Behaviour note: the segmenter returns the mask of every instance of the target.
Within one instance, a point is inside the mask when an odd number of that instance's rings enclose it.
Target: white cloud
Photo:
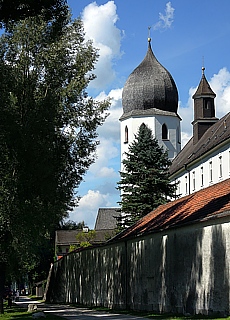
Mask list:
[[[96,205],[96,208],[106,205],[108,201],[107,198],[108,197],[107,195],[103,195],[98,191],[89,190],[87,194],[80,199],[79,204],[79,208],[85,210],[86,208],[92,210],[92,209],[94,210]]]
[[[166,29],[171,28],[171,26],[174,20],[174,11],[175,9],[171,6],[171,2],[166,3],[165,14],[164,16],[162,13],[159,13],[159,20],[153,27],[154,30],[162,29]]]
[[[100,167],[99,173],[98,171],[99,176],[103,178],[106,177],[106,178],[108,177],[113,178],[111,177],[116,177],[119,175],[115,172],[114,168],[102,167],[101,169]]]
[[[104,161],[107,161],[107,159],[111,159],[117,156],[118,155],[118,151],[116,147],[115,148],[111,142],[111,140],[102,138],[100,142],[101,142],[98,148],[97,154],[99,159],[104,159]],[[106,153],[105,151],[106,149]]]
[[[104,207],[117,206],[117,202],[119,199],[119,193],[116,189],[117,183],[120,179],[118,171],[120,168],[120,128],[119,119],[122,113],[121,101],[122,89],[114,89],[107,95],[111,97],[111,107],[109,111],[110,114],[103,125],[98,129],[100,143],[97,148],[97,158],[94,164],[91,165],[82,185],[79,190],[80,195],[86,194],[81,199],[77,208],[72,212],[70,212],[70,219],[78,222],[83,220],[88,224],[90,228],[94,228],[95,220],[99,207]],[[94,99],[100,101],[107,98],[106,92],[102,92]],[[91,190],[85,190],[85,185],[89,185]]]
[[[191,138],[192,137],[192,133],[188,132],[190,133],[182,131],[181,134],[181,148],[183,148]]]
[[[99,6],[94,2],[85,7],[82,16],[82,20],[84,25],[85,35],[86,40],[91,39],[93,42],[94,47],[98,48],[100,57],[96,65],[95,73],[98,77],[90,83],[90,87],[101,89],[113,81],[115,77],[115,72],[113,69],[113,62],[115,58],[121,56],[120,48],[121,44],[121,31],[116,27],[116,23],[118,19],[118,16],[116,12],[116,6],[114,1],[109,1],[105,4]]]
[[[105,207],[110,206],[109,195],[107,194],[102,194],[98,191],[89,190],[87,194],[82,197],[79,202],[79,206],[74,209],[70,214],[71,220],[73,220],[79,222],[83,221],[92,229],[94,228],[96,216],[97,216],[98,209],[101,207]]]
[[[120,127],[119,118],[121,117],[122,113],[122,89],[114,89],[109,92],[108,96],[104,93],[106,92],[101,92],[99,96],[95,98],[97,99],[95,100],[103,100],[110,96],[111,100],[111,106],[109,110],[109,115],[106,120],[104,124],[98,130],[100,137],[108,138],[108,137],[113,140],[117,143],[120,143]]]
[[[182,149],[184,146],[192,136],[192,127],[191,123],[193,120],[193,101],[192,97],[195,92],[196,88],[190,88],[189,91],[189,97],[185,107],[181,106],[181,101],[179,104],[179,114],[182,119],[181,124],[181,131],[182,131],[181,135]]]
[[[122,89],[115,89],[111,90],[107,97],[104,91],[100,93],[95,99],[99,101],[105,99],[109,96],[112,100],[111,101],[111,106],[109,110],[109,115],[106,120],[104,124],[98,129],[100,143],[97,148],[97,158],[94,164],[91,165],[89,171],[97,177],[106,178],[118,178],[118,175],[113,168],[109,166],[110,160],[117,158],[117,161],[120,161],[120,126],[119,119],[122,113],[121,98],[122,93]],[[120,162],[119,165],[120,168]]]
[[[218,73],[213,75],[213,76],[209,82],[212,89],[216,94],[215,104],[216,108],[216,116],[221,117],[225,114],[230,111],[230,72],[225,67],[221,69],[220,69]]]
[[[100,138],[100,143],[98,147],[97,148],[97,159],[95,163],[91,165],[90,169],[89,170],[95,177],[99,177],[103,178],[107,177],[108,178],[116,177],[117,175],[114,169],[110,167],[108,167],[110,160],[115,158],[119,156],[120,153],[118,148],[111,139],[110,140],[108,136],[108,139],[102,138]]]

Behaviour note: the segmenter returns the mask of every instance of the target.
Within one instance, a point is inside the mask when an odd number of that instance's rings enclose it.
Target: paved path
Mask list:
[[[128,315],[125,315],[100,311],[91,310],[86,308],[74,308],[68,305],[62,305],[48,304],[40,303],[42,302],[32,300],[25,296],[20,296],[19,301],[20,302],[16,302],[17,305],[21,305],[26,308],[29,306],[27,305],[31,303],[33,304],[37,304],[38,310],[36,311],[42,311],[46,314],[47,313],[52,313],[63,318],[71,320],[96,320],[100,319],[111,320],[120,320],[124,319],[131,320],[139,320],[144,319],[146,320],[146,318]]]

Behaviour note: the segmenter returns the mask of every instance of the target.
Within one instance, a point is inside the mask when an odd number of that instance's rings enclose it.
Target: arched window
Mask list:
[[[128,143],[128,128],[126,124],[125,131],[125,141],[123,142]]]
[[[168,130],[166,125],[165,122],[162,126],[162,140],[168,140]]]

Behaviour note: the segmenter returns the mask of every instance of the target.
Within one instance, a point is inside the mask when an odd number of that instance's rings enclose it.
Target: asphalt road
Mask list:
[[[118,314],[114,313],[107,313],[109,312],[91,310],[86,308],[74,308],[68,305],[52,304],[45,304],[38,301],[36,301],[32,300],[25,296],[20,296],[19,298],[19,302],[16,302],[17,305],[20,305],[26,308],[28,308],[28,304],[36,304],[38,309],[37,308],[37,312],[43,311],[45,314],[52,313],[63,318],[71,320],[96,320],[100,319],[111,320],[120,320],[124,319],[131,320],[139,320],[144,319],[146,320],[146,318],[129,315]]]

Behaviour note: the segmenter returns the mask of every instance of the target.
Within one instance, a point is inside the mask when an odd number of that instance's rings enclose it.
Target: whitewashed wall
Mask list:
[[[180,118],[176,116],[170,116],[156,115],[154,116],[139,116],[131,117],[122,121],[120,126],[121,136],[121,161],[124,157],[124,153],[128,151],[128,148],[135,138],[135,134],[136,135],[141,124],[144,123],[152,130],[154,136],[158,141],[160,146],[163,146],[164,149],[168,151],[169,158],[172,159],[178,154],[181,149],[181,140]],[[162,140],[162,125],[165,123],[168,129],[168,140]],[[125,129],[126,125],[128,128],[128,143],[126,143],[125,138]]]
[[[112,308],[153,311],[162,313],[167,312],[190,314],[229,315],[230,295],[230,213],[217,219],[195,224],[188,226],[154,233],[131,240],[108,244],[101,247],[91,248],[66,256],[54,264],[53,270],[48,291],[46,295],[48,301],[62,303],[76,303],[88,306],[102,306]]]
[[[226,179],[230,178],[230,142],[228,141],[211,152],[199,159],[195,162],[189,165],[187,168],[188,171],[184,170],[178,174],[174,176],[173,181],[179,182],[176,194],[182,197],[190,193],[195,192]]]

